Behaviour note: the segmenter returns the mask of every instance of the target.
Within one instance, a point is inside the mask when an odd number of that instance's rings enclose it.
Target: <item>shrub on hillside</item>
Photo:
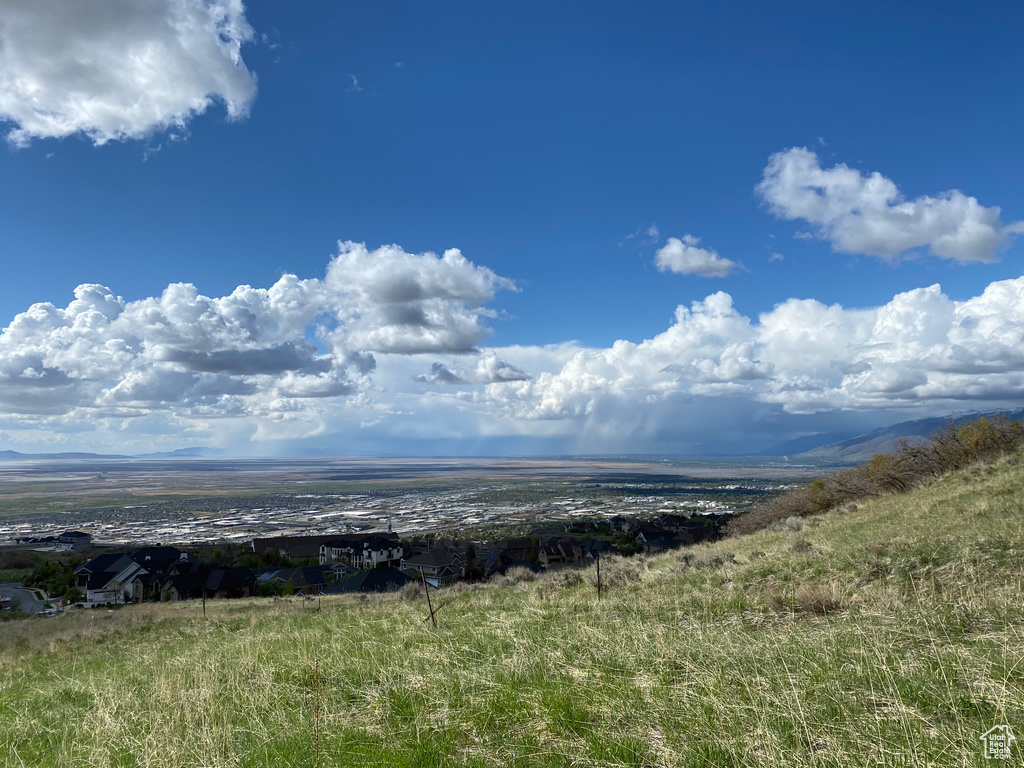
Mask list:
[[[691,566],[697,570],[714,570],[736,562],[735,555],[731,552],[725,551],[691,559]]]
[[[602,588],[617,588],[641,581],[643,574],[648,568],[648,564],[645,558],[641,557],[626,558],[619,556],[610,556],[601,558],[600,569]],[[592,586],[597,586],[597,566],[588,569],[588,580]]]
[[[443,594],[448,596],[458,594],[465,592],[476,591],[486,589],[488,585],[485,583],[465,581],[460,581],[454,582],[443,588]],[[419,593],[422,594],[422,588]]]
[[[423,597],[424,593],[421,581],[409,581],[403,585],[397,594],[400,599],[411,600]]]
[[[804,611],[818,615],[827,615],[833,613],[842,607],[842,594],[835,585],[804,584],[797,588],[795,598],[796,605]]]
[[[991,419],[983,417],[971,422],[959,424],[952,421],[923,443],[912,443],[903,439],[895,452],[877,455],[864,464],[829,474],[812,482],[806,487],[777,496],[758,504],[729,523],[725,529],[726,535],[742,535],[774,526],[781,521],[817,514],[861,500],[892,493],[903,493],[918,485],[981,461],[989,460],[1024,447],[1024,422],[1011,420],[1002,413]]]
[[[537,587],[537,596],[543,599],[549,597],[569,588],[574,587],[584,582],[583,572],[577,567],[544,572],[538,580]]]
[[[798,586],[794,592],[777,583],[768,583],[760,595],[765,605],[773,611],[790,613],[801,612],[824,616],[834,613],[843,607],[843,593],[835,585],[805,584]]]
[[[516,566],[508,569],[504,574],[497,574],[491,577],[491,582],[501,586],[514,585],[533,581],[537,579],[537,573],[526,567],[522,566]]]

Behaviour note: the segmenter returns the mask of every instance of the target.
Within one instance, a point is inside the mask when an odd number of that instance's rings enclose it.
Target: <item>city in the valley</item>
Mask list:
[[[604,555],[650,553],[717,538],[730,518],[763,496],[793,487],[815,469],[776,461],[625,460],[603,459],[471,459],[179,460],[81,459],[11,462],[0,467],[0,598],[49,613],[72,605],[93,606],[164,600],[391,591],[412,581],[439,587],[459,580],[484,580],[514,567],[537,569],[587,564]]]

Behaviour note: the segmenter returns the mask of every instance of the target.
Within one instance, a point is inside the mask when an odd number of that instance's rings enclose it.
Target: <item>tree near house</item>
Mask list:
[[[281,596],[283,588],[283,585],[278,581],[264,581],[258,583],[256,589],[256,595],[260,597],[274,597]]]
[[[633,538],[627,535],[621,535],[615,540],[614,544],[620,555],[624,557],[630,557],[640,553],[642,548],[640,544]]]
[[[477,554],[474,546],[471,542],[466,549],[466,576],[467,580],[474,581],[479,579],[482,575],[481,565],[478,560]]]
[[[66,597],[68,592],[74,588],[74,575],[71,568],[59,562],[48,560],[40,560],[35,565],[30,576],[25,582],[25,586],[41,588],[50,598],[59,598]]]

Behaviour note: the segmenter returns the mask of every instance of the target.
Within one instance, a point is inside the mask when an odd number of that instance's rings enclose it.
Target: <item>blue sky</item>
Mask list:
[[[0,0],[0,110],[4,280],[0,292],[0,448],[148,451],[209,444],[237,453],[673,453],[756,450],[797,436],[972,409],[1020,406],[1024,383],[1024,201],[1021,196],[1024,9],[1019,4],[867,3],[843,10],[811,4],[468,3],[87,2]]]

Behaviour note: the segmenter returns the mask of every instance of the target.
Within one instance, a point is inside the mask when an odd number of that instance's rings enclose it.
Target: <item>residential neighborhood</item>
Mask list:
[[[415,580],[437,590],[462,580],[483,581],[517,566],[539,571],[546,568],[587,566],[603,556],[659,552],[716,538],[728,515],[720,513],[688,514],[669,512],[654,516],[576,516],[555,525],[561,531],[553,534],[550,522],[523,536],[448,538],[417,531],[404,536],[392,530],[389,518],[387,529],[355,533],[257,537],[243,545],[226,542],[219,546],[183,547],[159,544],[95,552],[90,534],[69,530],[42,540],[18,540],[18,548],[38,546],[55,553],[93,553],[72,566],[63,594],[52,594],[54,604],[86,607],[113,606],[145,602],[289,596],[311,597],[325,594],[394,591]],[[63,585],[57,575],[49,573],[50,584]]]

